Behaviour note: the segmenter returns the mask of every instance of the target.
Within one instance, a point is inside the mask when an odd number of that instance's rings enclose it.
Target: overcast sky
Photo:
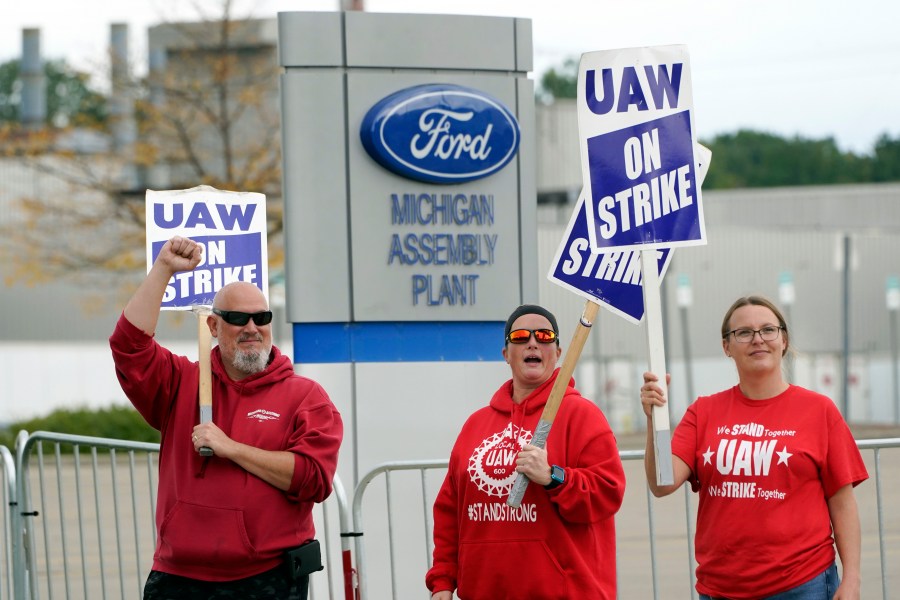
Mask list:
[[[895,0],[738,0],[365,0],[365,8],[371,12],[450,13],[525,17],[532,20],[536,81],[545,68],[561,64],[567,58],[595,50],[686,43],[690,52],[698,133],[703,138],[747,127],[784,136],[834,137],[842,149],[868,153],[881,132],[900,138],[900,35],[895,31],[900,20],[900,3]],[[111,23],[129,23],[134,62],[146,63],[146,27],[164,20],[197,20],[197,13],[186,7],[195,3],[172,0],[4,0],[0,25],[0,62],[20,57],[22,28],[40,27],[44,58],[63,58],[80,69],[96,71],[103,62]],[[338,10],[340,0],[234,0],[240,14],[272,18],[280,10]]]

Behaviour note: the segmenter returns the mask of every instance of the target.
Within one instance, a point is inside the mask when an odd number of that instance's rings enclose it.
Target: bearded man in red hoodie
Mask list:
[[[272,344],[271,313],[260,289],[248,281],[231,283],[217,292],[207,324],[218,343],[210,358],[216,421],[199,425],[199,364],[167,350],[153,339],[166,286],[174,273],[193,270],[201,261],[202,247],[192,240],[176,236],[164,244],[148,274],[123,311],[110,340],[117,375],[124,392],[146,421],[161,432],[157,516],[158,537],[152,568],[144,589],[144,600],[243,598],[306,600],[309,575],[293,576],[285,553],[304,547],[315,537],[311,508],[330,495],[343,431],[342,418],[324,390],[316,382],[294,374],[292,361]],[[200,448],[211,448],[214,456],[201,456]]]

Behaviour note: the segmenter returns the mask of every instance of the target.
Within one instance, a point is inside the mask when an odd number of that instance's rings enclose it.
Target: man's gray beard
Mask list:
[[[265,352],[246,351],[236,350],[233,360],[233,366],[238,370],[248,375],[252,375],[264,371],[268,363],[268,360],[271,349],[266,349]]]

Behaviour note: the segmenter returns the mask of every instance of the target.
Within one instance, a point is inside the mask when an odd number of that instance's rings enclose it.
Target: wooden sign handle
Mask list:
[[[538,448],[544,448],[552,423],[557,413],[574,370],[599,309],[599,304],[590,300],[586,302],[582,316],[566,351],[562,366],[552,388],[530,443]],[[507,499],[508,505],[517,509],[520,505],[529,482],[528,477],[519,472]]]
[[[208,314],[197,311],[198,323],[198,334],[199,374],[199,397],[200,423],[208,423],[212,421],[211,373],[211,333],[207,321]],[[199,452],[201,456],[212,456],[214,451],[210,448],[205,446],[200,448]]]

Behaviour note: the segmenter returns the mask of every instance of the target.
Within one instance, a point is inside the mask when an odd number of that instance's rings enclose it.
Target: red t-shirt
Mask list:
[[[784,393],[766,400],[747,399],[737,386],[708,397],[700,397],[690,406],[674,433],[672,451],[692,469],[691,485],[700,494],[696,535],[697,589],[700,593],[737,599],[759,598],[794,588],[825,570],[836,559],[830,517],[826,500],[847,483],[855,486],[869,477],[851,432],[833,402],[823,395],[792,385]]]

